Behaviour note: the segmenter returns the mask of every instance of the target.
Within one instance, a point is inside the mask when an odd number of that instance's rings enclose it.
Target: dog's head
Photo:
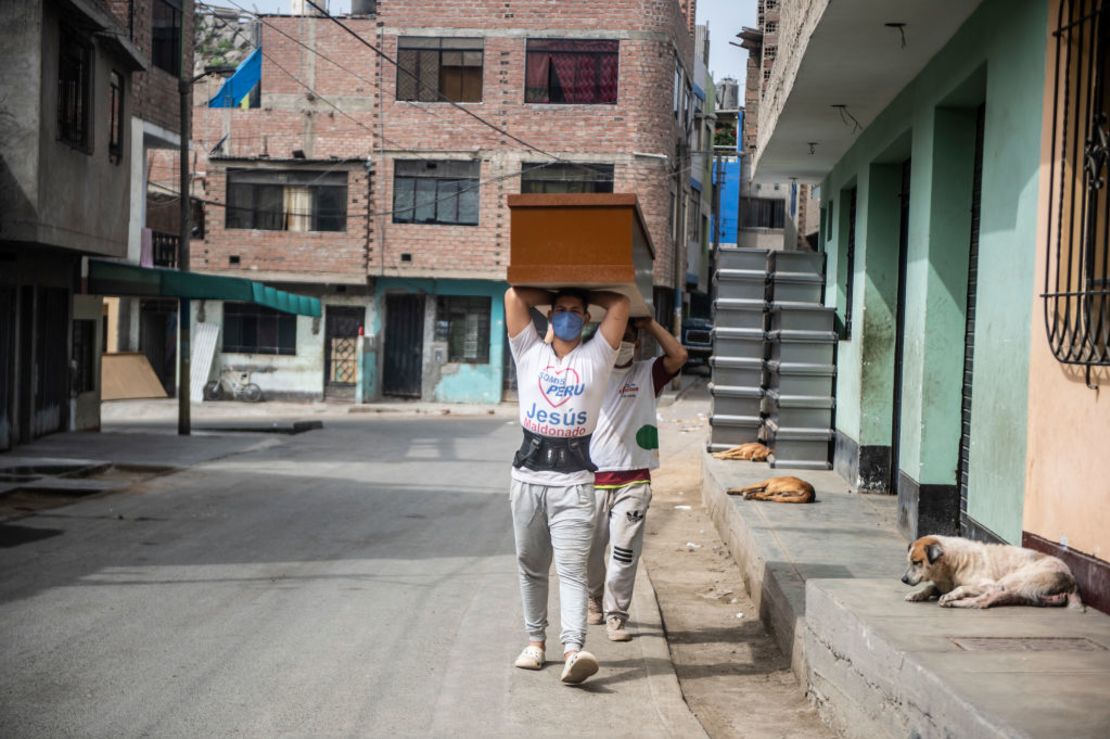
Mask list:
[[[914,587],[923,581],[934,581],[937,568],[943,566],[944,549],[939,539],[933,536],[925,536],[918,539],[909,545],[907,555],[908,567],[901,579],[903,583]]]

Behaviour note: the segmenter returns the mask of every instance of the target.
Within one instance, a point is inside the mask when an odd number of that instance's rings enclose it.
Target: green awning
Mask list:
[[[121,296],[172,297],[202,300],[207,299],[254,303],[287,313],[316,317],[321,316],[321,307],[319,299],[275,289],[259,282],[240,278],[140,266],[117,262],[89,259],[88,290],[90,294]]]

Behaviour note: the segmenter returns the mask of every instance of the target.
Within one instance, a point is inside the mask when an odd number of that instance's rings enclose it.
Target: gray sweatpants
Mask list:
[[[638,563],[642,550],[645,517],[651,501],[651,487],[649,483],[638,483],[611,489],[597,489],[595,496],[595,524],[589,564],[589,595],[594,598],[603,597],[603,607],[606,618],[615,615],[627,620]],[[612,545],[607,567],[605,551],[607,545]]]
[[[526,630],[531,641],[544,641],[546,637],[549,572],[553,554],[560,587],[560,616],[562,628],[560,636],[565,650],[581,649],[585,643],[587,611],[587,564],[593,531],[594,491],[592,484],[569,486],[543,486],[512,480],[510,499]]]

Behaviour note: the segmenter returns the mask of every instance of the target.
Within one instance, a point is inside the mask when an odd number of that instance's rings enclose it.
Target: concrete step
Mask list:
[[[1004,737],[1058,737],[1104,739],[1110,732],[1110,617],[1091,610],[1084,614],[1070,609],[1004,608],[985,610],[942,609],[935,603],[905,603],[906,588],[892,581],[827,579],[807,582],[805,646],[810,692],[825,719],[847,737],[958,737],[965,739]]]
[[[942,609],[935,603],[905,603],[909,589],[898,581],[905,566],[906,542],[896,532],[896,500],[890,496],[853,494],[840,477],[831,471],[772,469],[762,463],[716,460],[703,456],[703,501],[739,567],[762,620],[768,625],[825,721],[846,736],[856,738],[1047,737],[1110,737],[1110,617],[1095,611],[1014,607],[982,611]],[[810,505],[787,505],[743,500],[726,494],[726,488],[790,473],[814,484],[818,502]]]

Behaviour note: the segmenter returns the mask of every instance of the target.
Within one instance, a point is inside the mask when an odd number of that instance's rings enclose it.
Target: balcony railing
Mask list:
[[[153,264],[158,267],[177,268],[180,241],[177,235],[156,231],[151,231]]]

